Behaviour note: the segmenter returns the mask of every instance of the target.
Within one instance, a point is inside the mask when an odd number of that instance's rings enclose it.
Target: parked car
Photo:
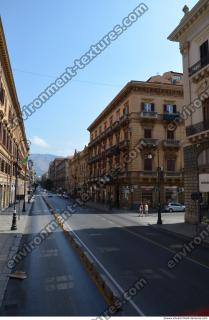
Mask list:
[[[175,202],[171,202],[169,203],[164,206],[164,210],[167,212],[181,212],[185,211],[185,205]]]
[[[69,197],[67,193],[63,193],[62,196],[64,199],[69,199]]]

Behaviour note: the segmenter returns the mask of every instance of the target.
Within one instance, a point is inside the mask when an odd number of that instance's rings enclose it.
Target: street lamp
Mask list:
[[[11,230],[17,230],[16,215],[16,208],[17,194],[18,178],[18,171],[19,155],[19,149],[18,144],[16,144],[17,150],[16,156],[15,173],[15,185],[14,202],[14,206],[12,222]],[[19,141],[19,144],[26,141],[27,140],[23,139]]]
[[[33,169],[33,161],[31,160],[28,161],[29,176],[29,187],[30,193],[28,197],[28,203],[30,203],[31,191],[32,186],[31,185],[31,181],[32,177],[31,179],[31,173]]]
[[[161,172],[162,174],[161,168],[159,162],[159,148],[157,149],[158,165],[157,171],[158,179],[158,217],[157,224],[160,225],[162,224],[161,207],[161,184],[160,186]]]
[[[157,172],[157,177],[158,193],[158,217],[157,224],[161,225],[163,222],[162,223],[161,206],[161,183],[160,185],[161,179],[161,175],[162,171],[160,166],[159,153],[159,148],[157,148],[157,159],[158,163]],[[148,155],[148,159],[152,159],[154,155],[150,154]]]
[[[26,196],[26,181],[27,169],[28,157],[29,153],[28,153],[26,157],[25,169],[24,182],[24,200],[23,205],[22,212],[25,212],[26,210],[25,206],[26,204],[25,198]],[[31,143],[30,140],[27,140],[28,150],[29,151],[29,147]]]

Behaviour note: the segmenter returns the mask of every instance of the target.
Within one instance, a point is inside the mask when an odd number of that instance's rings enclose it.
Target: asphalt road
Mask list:
[[[76,211],[68,221],[68,224],[72,231],[89,251],[89,252],[100,265],[104,273],[112,282],[121,295],[135,283],[138,279],[143,278],[147,280],[148,284],[128,303],[123,308],[123,315],[138,315],[155,316],[178,315],[190,315],[196,311],[200,315],[203,309],[209,309],[209,301],[208,297],[209,293],[209,253],[208,249],[200,248],[196,249],[193,253],[183,258],[181,262],[171,271],[168,267],[168,262],[182,247],[184,242],[174,236],[163,234],[139,223],[135,213],[126,214],[102,213],[92,209],[76,207]],[[48,199],[55,208],[62,209],[70,202],[55,196]]]
[[[8,285],[6,293],[0,312],[0,316],[93,316],[98,315],[108,307],[103,298],[87,273],[81,264],[79,259],[71,247],[62,230],[58,229],[42,242],[42,244],[26,257],[16,266],[16,270],[21,270],[26,272],[27,276],[25,280],[10,279]],[[28,223],[22,244],[27,243],[45,227],[49,222],[53,220],[53,217],[48,210],[41,196],[37,195],[31,215],[29,218]]]

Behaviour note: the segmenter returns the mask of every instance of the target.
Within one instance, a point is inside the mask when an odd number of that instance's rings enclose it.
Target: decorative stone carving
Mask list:
[[[209,78],[205,78],[207,79],[202,80],[198,86],[197,87],[195,91],[196,95],[198,96],[204,92],[208,89],[209,89]]]
[[[180,43],[180,51],[182,55],[186,55],[188,53],[190,46],[190,42],[188,41],[184,41],[186,42]]]

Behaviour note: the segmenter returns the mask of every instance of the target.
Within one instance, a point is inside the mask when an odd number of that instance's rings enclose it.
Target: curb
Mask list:
[[[190,236],[187,236],[174,231],[164,229],[163,227],[158,227],[154,225],[148,223],[147,225],[151,228],[162,233],[174,236],[182,240],[191,241],[195,236],[194,237]],[[208,243],[204,241],[201,244],[201,246],[208,249],[209,247],[209,243]]]
[[[51,204],[44,198],[43,199],[47,206],[50,210],[58,224],[63,230],[66,237],[68,238],[71,245],[78,255],[82,263],[96,285],[98,289],[104,298],[106,302],[109,306],[114,306],[118,311],[122,309],[118,307],[117,301],[120,300],[120,296],[117,291],[114,287],[109,279],[105,275],[101,273],[96,263],[92,258],[89,253],[85,250],[79,240],[77,240],[75,236],[71,233],[65,225],[65,223],[61,215],[57,214],[55,210]]]

